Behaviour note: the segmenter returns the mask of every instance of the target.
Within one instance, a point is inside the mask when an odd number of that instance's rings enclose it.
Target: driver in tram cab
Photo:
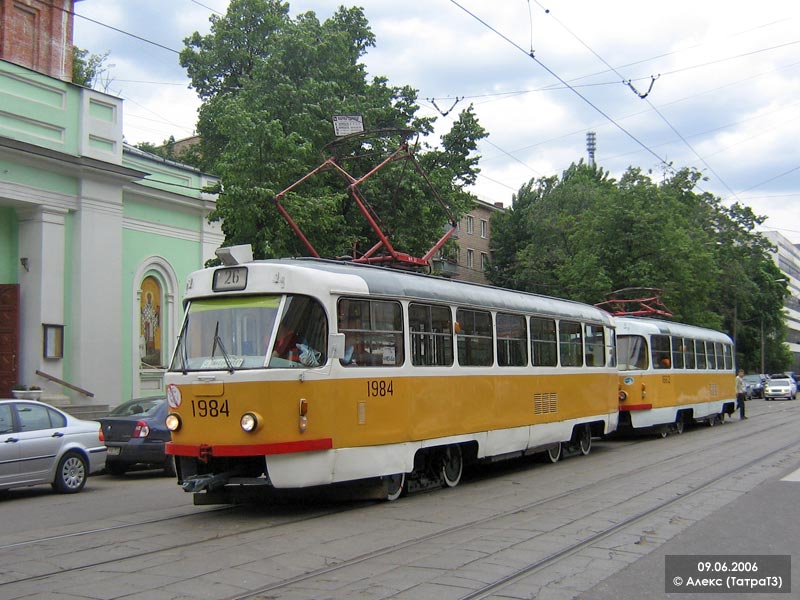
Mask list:
[[[294,330],[288,329],[279,331],[272,356],[296,362],[300,362],[300,350],[297,345],[303,341]]]

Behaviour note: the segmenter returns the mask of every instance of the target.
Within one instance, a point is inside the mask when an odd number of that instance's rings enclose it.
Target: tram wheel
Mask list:
[[[675,432],[679,435],[683,433],[684,431],[685,425],[683,419],[681,415],[679,415],[674,425],[675,427]]]
[[[444,487],[456,487],[460,482],[463,471],[463,457],[460,445],[451,445],[444,448],[442,455],[442,466],[441,473]]]
[[[386,476],[384,478],[387,484],[387,492],[386,499],[389,501],[394,501],[401,497],[405,493],[406,473],[400,473]]]
[[[582,428],[582,429],[579,435],[579,448],[582,455],[585,456],[589,454],[591,450],[592,446],[592,440],[591,429],[588,425]]]
[[[556,464],[560,460],[562,453],[562,445],[559,441],[555,446],[549,447],[545,453],[550,463]]]

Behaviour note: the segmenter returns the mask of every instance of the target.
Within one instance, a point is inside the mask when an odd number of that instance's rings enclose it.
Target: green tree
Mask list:
[[[433,119],[418,117],[417,91],[408,86],[391,86],[383,76],[368,81],[362,57],[376,42],[361,8],[340,7],[332,17],[321,23],[312,11],[291,19],[288,4],[274,0],[232,0],[225,16],[212,16],[210,34],[187,37],[180,59],[203,102],[198,121],[200,167],[221,177],[223,187],[212,219],[221,219],[227,244],[251,243],[257,257],[308,254],[277,211],[272,197],[334,154],[350,175],[361,178],[402,143],[409,142],[428,177],[458,218],[469,206],[471,197],[465,190],[477,173],[476,143],[487,134],[478,124],[471,107],[463,112],[436,149],[423,142],[433,130]],[[448,217],[431,197],[430,187],[409,161],[396,161],[359,187],[391,236],[392,243],[400,251],[419,254],[441,236]],[[347,182],[336,172],[326,171],[310,179],[286,195],[282,203],[322,255],[335,256],[368,249],[377,240],[347,194]],[[366,129],[383,131],[381,136],[364,137],[329,146],[333,139],[332,116],[338,114],[362,114]]]
[[[73,61],[72,66],[72,82],[76,84],[91,88],[97,83],[102,75],[108,72],[110,66],[105,64],[110,53],[109,51],[99,55],[91,53],[87,50],[79,48],[73,45],[72,48]]]
[[[754,230],[764,220],[737,203],[727,208],[714,195],[694,192],[701,174],[684,168],[658,184],[640,170],[632,167],[616,182],[601,169],[581,163],[570,166],[560,177],[545,178],[525,184],[515,196],[512,208],[493,217],[494,264],[490,273],[492,281],[500,285],[593,303],[602,301],[606,292],[631,287],[657,288],[663,290],[662,300],[680,322],[724,330],[733,336],[738,345],[738,364],[750,371],[759,371],[763,324],[765,353],[774,369],[786,368],[782,328],[782,306],[787,287],[770,256],[771,245]]]

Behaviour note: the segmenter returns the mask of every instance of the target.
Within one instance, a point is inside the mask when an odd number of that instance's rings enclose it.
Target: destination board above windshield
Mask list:
[[[247,276],[248,272],[246,267],[232,267],[218,270],[214,272],[212,288],[214,292],[223,291],[236,291],[246,289],[247,283]]]

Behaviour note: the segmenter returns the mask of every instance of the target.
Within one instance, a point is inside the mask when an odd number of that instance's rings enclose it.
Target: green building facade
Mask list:
[[[202,190],[217,180],[191,167],[162,159],[124,144],[122,134],[123,100],[0,60],[0,397],[6,397],[15,383],[43,388],[42,400],[64,405],[115,405],[130,398],[156,394],[163,389],[163,375],[180,325],[183,285],[189,272],[202,266],[224,239],[219,227],[207,220],[216,198]]]

